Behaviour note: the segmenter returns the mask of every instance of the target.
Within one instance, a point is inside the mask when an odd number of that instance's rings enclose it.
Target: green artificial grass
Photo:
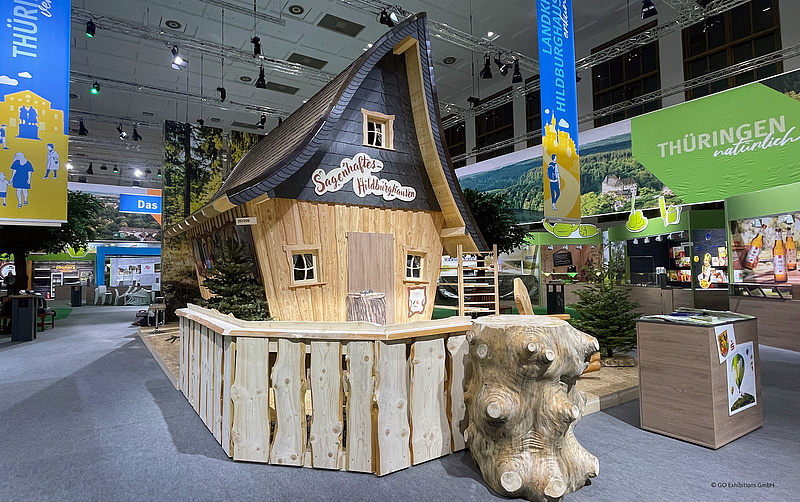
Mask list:
[[[55,321],[67,318],[72,311],[74,309],[67,307],[65,308],[57,308],[51,309],[56,313],[55,317]]]

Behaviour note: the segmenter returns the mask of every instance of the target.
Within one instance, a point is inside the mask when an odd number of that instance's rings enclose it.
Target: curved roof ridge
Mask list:
[[[349,99],[375,64],[398,43],[408,35],[414,33],[417,22],[425,24],[426,14],[420,13],[407,19],[385,34],[370,48],[299,108],[255,145],[237,164],[212,200],[226,195],[233,204],[239,205],[271,191],[295,172],[309,159],[321,142],[315,140],[321,132],[327,132],[339,117]],[[349,90],[351,94],[343,105],[341,99]]]

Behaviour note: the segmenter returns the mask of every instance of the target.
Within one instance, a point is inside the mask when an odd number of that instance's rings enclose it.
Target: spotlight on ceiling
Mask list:
[[[89,135],[88,131],[85,126],[84,123],[83,119],[79,119],[79,136],[87,136]]]
[[[663,236],[661,235],[657,235],[655,239],[657,242],[661,242],[663,240]]]
[[[638,244],[638,240],[636,237],[633,241],[633,244]]]
[[[491,79],[492,77],[491,60],[490,55],[486,54],[484,57],[484,67],[479,74],[481,79]]]
[[[90,162],[89,166],[86,172],[86,174],[91,175],[95,174],[94,173],[93,168],[93,164]]]
[[[116,174],[120,173],[119,172],[119,170],[117,166],[115,165],[113,169],[113,173]]]
[[[95,36],[96,28],[95,23],[91,19],[87,21],[85,33],[88,38],[92,38]]]
[[[509,64],[504,62],[500,59],[499,55],[494,58],[494,62],[497,66],[502,76],[507,76],[508,72]]]
[[[266,89],[266,84],[264,70],[262,65],[259,72],[259,76],[256,81],[255,86],[257,88],[262,89]]]
[[[658,14],[657,10],[655,6],[651,0],[643,0],[642,4],[641,13],[641,19],[643,20],[657,15]]]
[[[223,87],[217,87],[216,91],[218,92],[219,97],[222,102],[225,102],[227,96],[227,92],[225,88]]]
[[[160,178],[162,177],[162,173],[160,169],[159,169],[157,173],[157,177]]]
[[[264,129],[267,119],[267,115],[262,113],[260,119],[256,125],[258,129]]]
[[[384,9],[380,12],[379,19],[379,23],[387,26],[391,28],[395,27],[399,22],[399,17],[397,13],[393,11],[390,12]]]
[[[644,239],[644,243],[649,243],[650,241],[650,237],[645,237]]]
[[[260,42],[260,37],[256,36],[253,36],[250,41],[253,46],[253,52],[254,56],[261,56],[262,54],[262,50]]]
[[[134,175],[138,177],[144,176],[143,175],[144,173],[138,168],[134,170]]]
[[[133,141],[142,141],[142,137],[139,134],[136,127],[134,127],[132,137]]]
[[[523,79],[519,68],[519,64],[518,60],[515,59],[514,64],[514,69],[512,77],[512,83],[522,83]]]
[[[470,109],[474,109],[476,107],[480,104],[480,100],[479,98],[471,96],[467,98],[467,102],[469,103],[470,107]]]
[[[91,94],[96,95],[100,93],[100,86],[98,82],[96,80],[92,85],[90,90]]]
[[[182,70],[187,67],[188,62],[180,55],[179,50],[177,46],[173,46],[171,52],[173,57],[172,68],[176,70]]]
[[[153,172],[148,168],[146,169],[145,170],[145,174],[150,174]]]
[[[119,133],[119,138],[120,140],[124,140],[127,138],[128,134],[128,133],[121,128],[121,124],[117,126],[117,130]]]
[[[74,168],[74,167],[69,161],[66,165],[67,170],[73,170]]]
[[[100,168],[101,171],[103,171],[107,170],[107,166],[105,165],[101,165]]]

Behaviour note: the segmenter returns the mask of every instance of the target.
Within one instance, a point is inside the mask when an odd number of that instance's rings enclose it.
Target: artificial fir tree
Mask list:
[[[222,258],[216,261],[213,273],[203,281],[203,286],[209,289],[212,294],[211,299],[198,301],[203,307],[215,309],[225,314],[233,314],[236,318],[244,320],[270,320],[269,311],[264,288],[257,283],[252,273],[251,264],[248,259],[244,257],[243,246],[233,239],[228,238],[224,245]]]
[[[571,305],[580,315],[581,319],[571,319],[570,323],[578,329],[597,338],[600,346],[600,352],[611,358],[614,352],[628,352],[636,348],[636,319],[640,316],[632,311],[639,305],[629,300],[629,290],[616,287],[616,274],[606,263],[602,268],[587,271],[589,286],[574,292],[581,298],[577,303]]]

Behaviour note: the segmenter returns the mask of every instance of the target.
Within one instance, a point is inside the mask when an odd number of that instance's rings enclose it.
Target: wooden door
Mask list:
[[[348,232],[348,293],[357,293],[369,290],[378,293],[386,293],[386,321],[388,325],[395,323],[394,262],[394,238],[392,234]]]

